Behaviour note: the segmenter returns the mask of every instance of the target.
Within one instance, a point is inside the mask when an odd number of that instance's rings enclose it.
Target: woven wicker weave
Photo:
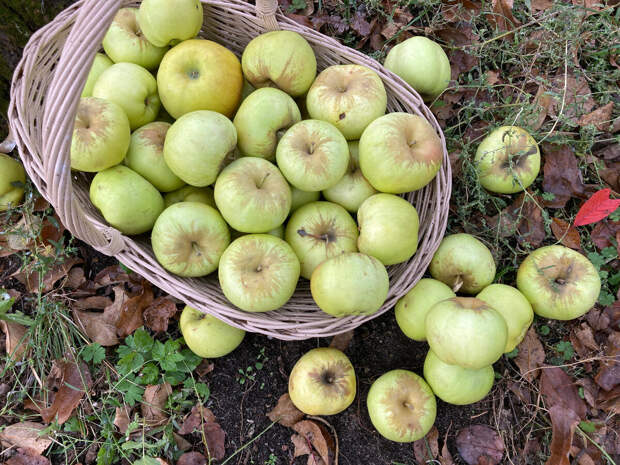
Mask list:
[[[285,29],[296,31],[303,35],[315,50],[320,70],[335,64],[358,63],[373,69],[383,78],[388,95],[388,111],[402,111],[422,115],[437,129],[443,144],[444,163],[437,177],[424,189],[407,195],[407,199],[416,207],[420,218],[419,249],[410,261],[389,268],[390,288],[388,298],[380,311],[371,316],[334,318],[320,311],[311,298],[308,281],[301,280],[297,290],[286,306],[276,311],[261,313],[247,313],[232,306],[223,295],[215,276],[199,279],[178,278],[165,271],[155,260],[147,237],[127,237],[108,226],[89,200],[87,175],[70,171],[69,152],[75,114],[81,91],[95,54],[100,48],[101,41],[117,10],[125,6],[137,6],[139,2],[116,0],[81,0],[62,12],[49,24],[35,33],[27,45],[13,78],[9,111],[10,130],[28,174],[41,193],[54,207],[67,229],[102,253],[112,256],[168,293],[205,312],[210,313],[237,327],[287,340],[333,335],[352,329],[390,309],[422,276],[445,231],[451,186],[451,173],[443,136],[436,121],[417,93],[399,78],[365,55],[342,45],[336,41],[288,19],[277,10],[277,0],[258,0],[256,6],[239,0],[203,0],[205,17],[201,36],[221,43],[240,56],[245,45],[255,36],[268,30]]]

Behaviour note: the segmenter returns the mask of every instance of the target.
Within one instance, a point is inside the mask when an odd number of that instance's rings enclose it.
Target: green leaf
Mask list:
[[[144,393],[144,390],[145,389],[128,379],[125,379],[118,382],[116,386],[117,390],[123,393],[123,401],[127,404],[131,406],[135,405],[136,402],[141,401]]]
[[[26,326],[31,326],[35,324],[35,321],[31,318],[25,315],[21,312],[7,313],[2,313],[0,310],[0,319],[3,320],[19,324]]]
[[[150,334],[146,330],[142,329],[139,329],[134,332],[133,337],[133,341],[137,350],[142,353],[145,354],[149,353],[153,348],[154,340]]]
[[[549,335],[550,333],[550,328],[546,325],[544,325],[539,328],[539,333],[544,336]]]
[[[154,362],[149,362],[142,368],[141,375],[139,378],[139,383],[144,385],[151,384],[157,384],[159,377],[160,372],[158,368]]]
[[[612,305],[615,301],[615,296],[612,294],[603,289],[602,289],[599,296],[598,301],[600,305],[604,306],[608,306]]]
[[[143,366],[144,362],[144,357],[140,353],[134,352],[130,352],[119,360],[116,366],[119,371],[122,375],[126,375],[138,370]]]
[[[107,443],[102,444],[97,454],[97,458],[96,465],[111,465],[115,462],[116,458],[115,449],[113,444]]]
[[[9,296],[5,289],[1,289],[0,292],[0,315],[9,311],[12,307],[15,301],[15,299]]]
[[[136,461],[133,462],[133,465],[159,465],[160,463],[157,459],[150,457],[145,456],[140,459]],[[123,448],[125,448],[124,446],[123,444]]]
[[[594,433],[596,430],[596,426],[594,423],[587,421],[580,421],[579,426],[579,428],[583,431],[587,433]]]
[[[505,354],[507,358],[515,358],[518,354],[518,348],[515,347],[513,350]]]
[[[181,372],[177,371],[166,371],[164,374],[164,380],[174,386],[179,384],[185,380],[187,375]]]
[[[600,270],[601,266],[605,265],[606,262],[603,256],[598,253],[594,252],[590,252],[592,253],[588,253],[588,257],[597,270]]]
[[[98,343],[93,343],[84,347],[81,352],[81,356],[83,360],[87,362],[91,362],[96,365],[100,363],[104,360],[106,355],[105,348]]]

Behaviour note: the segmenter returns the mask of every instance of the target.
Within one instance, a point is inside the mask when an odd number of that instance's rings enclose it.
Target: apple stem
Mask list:
[[[452,288],[453,292],[458,292],[464,283],[463,279],[461,275],[457,275],[453,285]]]
[[[266,173],[265,175],[260,182],[261,183],[258,183],[256,187],[260,189],[263,185],[270,173]]]
[[[296,232],[302,237],[311,237],[317,240],[320,240],[325,242],[329,242],[330,238],[329,234],[325,233],[320,235],[312,234],[307,232],[303,229],[300,229]]]

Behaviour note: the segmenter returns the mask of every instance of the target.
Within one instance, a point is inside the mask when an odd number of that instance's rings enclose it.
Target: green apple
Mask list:
[[[144,68],[133,63],[116,63],[104,71],[95,83],[93,90],[93,96],[111,101],[119,105],[126,113],[132,130],[154,121],[160,108],[160,101],[157,90],[156,78]]]
[[[475,294],[479,292],[493,281],[496,271],[496,266],[491,252],[480,240],[469,234],[460,233],[446,236],[442,240],[431,261],[429,269],[432,277],[445,283],[457,292],[462,292],[468,294]]]
[[[352,404],[356,394],[356,378],[354,368],[347,356],[339,350],[331,347],[314,348],[307,352],[296,362],[289,376],[288,391],[291,400],[298,409],[309,415],[333,415],[343,411]]]
[[[436,415],[436,399],[431,389],[423,378],[408,370],[398,369],[385,373],[373,382],[367,396],[367,406],[369,415],[373,425],[381,435],[390,440],[403,443],[415,441],[424,437],[430,430],[434,423]]]
[[[487,190],[497,193],[510,194],[523,191],[534,182],[539,173],[541,157],[537,143],[527,131],[519,127],[513,126],[504,126],[496,129],[486,136],[478,147],[475,158],[476,167],[481,185]]]
[[[169,50],[162,60],[157,75],[157,83],[162,103],[165,108],[174,118],[178,118],[187,113],[199,110],[211,110],[230,117],[237,108],[240,100],[243,83],[243,79],[240,62],[233,52],[215,42],[202,39],[191,39],[183,42]]]
[[[317,66],[315,55],[308,42],[299,34],[292,31],[279,30],[261,34],[250,41],[244,50],[241,59],[243,74],[252,85],[257,88],[268,87],[276,87],[294,97],[299,96],[307,92],[315,78]]]
[[[217,269],[220,259],[230,242],[230,234],[227,224],[216,209],[200,202],[178,202],[166,208],[157,219],[153,227],[151,238],[153,251],[158,262],[167,270],[177,275],[185,277],[199,277],[207,275]]]
[[[240,345],[244,338],[245,334],[244,330],[228,325],[213,315],[205,314],[198,310],[189,306],[185,306],[181,314],[179,325],[185,342],[192,352],[201,357],[206,358],[215,358],[224,356],[230,353]]]
[[[445,402],[456,405],[465,405],[477,402],[484,398],[491,390],[494,380],[495,374],[492,366],[488,366],[477,369],[470,369],[448,364],[442,361],[433,351],[429,349],[424,364],[424,377],[436,396]]]
[[[130,143],[130,127],[128,119],[122,108],[113,102],[93,97],[80,98],[76,114],[71,144],[71,169],[89,172],[98,172],[121,163],[125,157]]]
[[[305,191],[300,190],[293,186],[290,186],[292,195],[291,213],[295,211],[302,206],[312,202],[318,201],[320,197],[320,192],[316,191],[311,192]]]
[[[409,260],[417,250],[419,221],[417,212],[413,205],[406,200],[393,194],[378,193],[365,200],[359,208],[357,215],[359,229],[358,248],[360,252],[370,255],[378,259],[385,265],[392,265]]]
[[[199,202],[210,206],[216,208],[214,197],[213,189],[209,187],[205,187],[185,186],[175,191],[167,193],[164,197],[165,206],[168,207],[174,203],[183,202]]]
[[[95,83],[101,74],[108,68],[114,64],[105,54],[101,53],[97,53],[95,57],[89,73],[84,87],[82,91],[81,97],[88,97],[92,96],[93,86],[94,88]]]
[[[338,130],[331,124],[320,120],[305,120],[295,124],[287,130],[280,140],[276,150],[276,158],[278,166],[286,178],[293,186],[306,191],[320,191],[333,186],[343,177],[347,170],[349,162],[349,150],[346,140]]]
[[[301,266],[301,276],[309,280],[315,268],[325,260],[331,257],[347,252],[356,252],[358,233],[357,225],[351,216],[342,206],[328,202],[321,201],[309,203],[301,207],[294,212],[288,222],[285,231],[285,239],[292,247],[299,259]]]
[[[439,358],[446,363],[472,369],[479,369],[491,365],[501,357],[506,346],[508,331],[506,323],[502,315],[485,302],[475,298],[456,297],[438,302],[428,311],[425,321],[426,338],[430,347]]]
[[[130,235],[139,234],[149,231],[164,208],[163,198],[156,188],[140,175],[124,165],[117,165],[97,173],[92,180],[90,188],[90,199],[94,206],[98,208],[107,222],[123,233]]]
[[[502,284],[491,284],[483,289],[476,297],[485,302],[500,313],[504,317],[508,330],[508,336],[506,345],[504,352],[511,352],[523,339],[528,329],[533,321],[534,313],[530,304],[523,294],[513,287]]]
[[[226,160],[235,149],[237,141],[236,129],[230,120],[223,115],[213,111],[203,110],[185,114],[172,124],[166,136],[164,144],[164,160],[172,172],[189,185],[200,187],[208,186],[215,182],[216,178],[225,164]]]
[[[243,310],[253,312],[262,312],[275,310],[281,307],[290,299],[294,292],[299,278],[300,267],[299,261],[290,246],[283,240],[268,234],[249,234],[238,238],[231,243],[222,256],[219,269],[219,282],[225,296],[236,306]]]
[[[364,66],[352,64],[345,65],[333,65],[323,70],[317,77],[308,91],[306,101],[307,108],[310,118],[327,121],[340,130],[347,140],[354,140],[359,139],[365,128],[375,119],[385,114],[387,103],[387,95],[382,81],[376,72]]]
[[[586,314],[596,303],[600,293],[601,285],[600,276],[593,264],[584,256],[578,252],[560,245],[553,245],[540,248],[532,252],[520,265],[517,275],[517,286],[519,290],[531,304],[535,314],[547,318],[561,320],[570,320]]]
[[[385,68],[395,73],[415,89],[426,102],[432,101],[447,88],[451,77],[451,71],[449,59],[439,44],[423,36],[414,36],[393,47],[388,54],[384,63]]]
[[[349,163],[348,170],[339,182],[322,192],[323,196],[329,201],[336,203],[344,207],[352,213],[356,213],[362,203],[369,197],[377,192],[366,179],[359,168],[359,141],[348,141],[349,151]]]
[[[26,181],[26,174],[23,165],[18,161],[4,154],[0,153],[0,211],[5,211],[18,205],[21,201],[24,195],[24,189]]]
[[[363,174],[373,187],[379,191],[389,193],[398,194],[417,190],[427,185],[435,177],[441,166],[443,155],[442,143],[438,135],[429,123],[420,116],[406,113],[396,112],[376,118],[364,131],[359,142],[359,163]]]
[[[456,297],[456,294],[445,284],[434,279],[423,278],[411,288],[397,303],[395,307],[395,317],[398,325],[405,335],[410,338],[417,341],[426,341],[425,320],[428,311],[437,303],[444,300]]]
[[[242,155],[264,158],[273,161],[275,157],[278,141],[288,128],[301,120],[300,112],[294,100],[287,94],[279,89],[269,88],[262,88],[251,93],[241,104],[234,118],[234,122],[238,135],[238,145]]]
[[[103,39],[102,45],[108,57],[112,59],[115,63],[124,62],[134,63],[150,70],[156,68],[161,61],[168,48],[164,46],[158,47],[151,43],[142,33],[138,24],[137,18],[138,8],[121,8],[116,14],[107,32]]]
[[[389,286],[389,278],[385,266],[378,260],[371,256],[355,252],[351,252],[334,256],[324,261],[316,267],[311,276],[311,293],[314,300],[321,310],[333,316],[338,317],[353,315],[371,315],[379,310],[387,297]]]
[[[138,14],[139,25],[142,32],[150,42],[159,47],[163,47],[176,42],[193,38],[199,33],[203,23],[203,9],[201,0],[142,0]]]

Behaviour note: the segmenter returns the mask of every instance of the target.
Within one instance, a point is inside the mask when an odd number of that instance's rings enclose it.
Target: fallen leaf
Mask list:
[[[480,13],[481,7],[479,3],[469,0],[449,0],[441,3],[441,13],[446,21],[449,23],[460,21],[471,21],[476,15]]]
[[[545,161],[543,170],[544,174],[543,183],[543,191],[554,194],[554,200],[545,200],[545,206],[553,208],[563,208],[568,200],[572,197],[577,196],[581,196],[584,192],[585,188],[579,168],[577,159],[569,146],[565,145],[560,146],[548,143],[543,143],[541,147],[543,151]]]
[[[215,417],[211,410],[200,404],[196,404],[185,418],[181,426],[177,432],[182,435],[190,434],[195,431],[200,429],[201,425],[206,422],[215,422]]]
[[[38,454],[32,454],[22,449],[18,449],[18,453],[3,463],[6,465],[50,465],[51,463],[48,459]]]
[[[123,407],[116,407],[116,411],[115,416],[113,423],[118,429],[120,433],[125,434],[131,421],[130,416],[129,417],[131,408],[126,405],[121,406]]]
[[[579,356],[584,358],[592,352],[598,351],[599,347],[594,338],[594,335],[592,329],[585,321],[580,327],[574,327],[569,336],[572,345]]]
[[[602,0],[572,0],[572,4],[576,6],[582,6],[586,12],[586,16],[588,16],[596,13],[596,11],[600,11],[600,5],[602,5]]]
[[[312,29],[313,28],[313,24],[308,16],[300,14],[292,13],[285,13],[285,16],[290,19],[301,25]]]
[[[331,464],[334,456],[335,445],[330,433],[319,423],[309,420],[303,420],[292,426],[294,430],[305,438],[312,446],[326,465]]]
[[[513,4],[513,0],[492,0],[492,8],[493,14],[487,14],[486,17],[490,23],[496,26],[496,28],[503,32],[511,31],[521,23],[515,19],[512,13]],[[513,34],[508,34],[505,38],[510,38]]]
[[[291,436],[291,440],[295,446],[294,453],[295,458],[300,456],[307,455],[311,454],[312,452],[311,448],[308,442],[305,437],[299,434],[295,434]]]
[[[367,36],[370,32],[370,24],[366,20],[362,12],[358,10],[354,14],[351,20],[350,27],[361,36]]]
[[[117,331],[117,335],[122,338],[131,334],[137,329],[144,325],[143,314],[144,310],[153,302],[153,292],[150,284],[147,280],[142,280],[142,288],[140,292],[126,300],[121,307],[119,319],[116,323]]]
[[[144,325],[156,333],[165,332],[168,328],[169,320],[176,314],[178,310],[175,303],[167,297],[158,297],[144,310],[143,315]]]
[[[485,425],[472,425],[461,430],[456,437],[456,445],[460,455],[470,465],[476,465],[481,457],[486,456],[493,460],[488,464],[498,464],[502,457],[504,452],[504,445],[501,437],[495,430]]]
[[[66,283],[66,286],[70,288],[77,289],[87,281],[84,274],[84,269],[81,267],[73,267],[69,272]]]
[[[142,415],[146,423],[151,426],[157,426],[163,424],[167,421],[168,416],[164,408],[169,395],[173,392],[170,384],[166,382],[158,385],[148,385],[144,392],[141,407]]]
[[[570,465],[569,453],[571,448],[574,431],[576,426],[579,421],[579,417],[572,409],[567,408],[560,404],[555,404],[549,410],[552,426],[552,441],[550,447],[551,454],[545,465]]]
[[[422,464],[427,463],[437,458],[439,454],[438,439],[439,434],[437,429],[435,426],[422,438],[413,443],[414,454],[417,461]]]
[[[214,415],[210,409],[205,407],[200,404],[196,404],[188,416],[184,420],[183,424],[177,432],[182,435],[189,434],[195,431],[200,431],[206,443],[210,457],[218,460],[224,457],[225,453],[225,433],[219,424],[218,424]]]
[[[553,5],[553,1],[551,0],[531,0],[531,4],[532,10],[537,11],[543,11],[552,7]]]
[[[596,404],[597,408],[609,413],[619,415],[620,413],[620,386],[616,386],[613,390],[607,391],[600,389],[597,397]]]
[[[579,418],[585,418],[587,410],[585,403],[579,396],[578,389],[571,378],[559,367],[549,366],[542,370],[540,385],[540,390],[545,399],[548,408],[556,405],[560,405],[564,408],[573,410]]]
[[[119,265],[113,265],[105,268],[98,273],[93,280],[95,287],[98,288],[110,285],[117,284],[122,284],[127,282],[130,280],[129,276],[125,270]]]
[[[109,297],[96,295],[98,296],[92,296],[77,300],[72,304],[72,308],[81,310],[94,309],[104,309],[109,306],[113,303]]]
[[[461,47],[467,46],[479,41],[479,36],[474,31],[470,23],[466,22],[461,22],[453,26],[449,25],[433,31],[435,35],[446,43]]]
[[[13,361],[18,361],[22,360],[28,349],[29,337],[26,336],[28,330],[27,327],[17,323],[0,320],[0,329],[5,335],[5,348],[6,354],[10,356]]]
[[[596,224],[589,235],[592,241],[597,247],[599,249],[603,249],[614,245],[610,240],[620,232],[620,221],[613,221],[606,219]]]
[[[555,77],[551,82],[551,89],[558,89],[557,96],[552,96],[553,103],[549,108],[549,115],[557,118],[561,111],[564,119],[572,126],[578,126],[578,116],[588,113],[593,109],[596,104],[592,97],[592,93],[587,82],[583,76],[576,77],[572,75],[566,76],[563,74]],[[566,93],[564,90],[566,86]]]
[[[530,327],[527,332],[523,340],[518,346],[518,351],[515,362],[519,368],[521,375],[527,380],[531,382],[538,376],[540,371],[537,369],[543,365],[545,358],[544,348],[537,335],[534,327]]]
[[[611,102],[589,113],[584,115],[579,118],[578,122],[579,126],[586,126],[591,124],[596,126],[600,131],[606,131],[609,127],[611,123],[611,117],[613,109],[613,102]]]
[[[182,454],[176,463],[178,465],[206,465],[208,462],[207,458],[202,454],[194,451],[195,452],[189,452]]]
[[[304,418],[304,413],[297,409],[291,400],[289,394],[285,392],[279,399],[277,404],[274,409],[267,413],[267,417],[272,421],[276,421],[284,426],[292,427]]]
[[[599,392],[599,388],[590,377],[585,377],[577,380],[575,384],[579,386],[583,389],[584,398],[588,405],[593,408],[597,408],[597,399]]]
[[[191,443],[184,438],[180,435],[174,432],[173,433],[173,437],[176,445],[179,450],[184,451],[188,450],[192,447]]]
[[[33,454],[41,454],[51,445],[52,441],[47,435],[40,434],[46,428],[44,424],[28,421],[24,421],[19,423],[13,424],[8,426],[0,432],[0,443],[7,448],[12,447],[17,448],[21,448]]]
[[[343,352],[348,348],[352,339],[354,335],[353,329],[348,331],[335,335],[330,343],[330,348],[335,348]]]
[[[195,372],[199,377],[203,377],[210,373],[214,370],[214,363],[207,359],[203,359],[195,370]]]
[[[551,229],[557,240],[561,242],[565,246],[577,250],[581,250],[581,242],[579,233],[577,229],[569,223],[562,219],[554,217],[552,218]]]
[[[452,49],[448,54],[449,59],[451,66],[451,79],[457,81],[459,80],[459,76],[464,73],[471,71],[478,63],[478,58],[459,49]]]
[[[516,237],[520,244],[526,243],[535,247],[541,244],[546,236],[543,214],[541,207],[542,200],[539,196],[534,197],[530,194],[522,193],[514,200],[512,204],[505,208],[498,214],[492,217],[487,217],[489,224],[492,228],[497,229],[497,233],[502,237]]]
[[[601,362],[599,371],[595,377],[595,381],[603,390],[610,391],[620,384],[620,347],[616,345],[611,345],[606,353],[606,359]]]
[[[103,346],[113,346],[119,344],[120,341],[117,335],[117,323],[121,313],[121,309],[129,297],[123,286],[114,286],[115,297],[113,302],[105,308],[103,312],[88,312],[77,310],[72,311],[78,324],[84,332],[93,342],[97,342]]]
[[[76,257],[75,257],[61,259],[41,277],[38,271],[26,270],[19,271],[12,276],[17,279],[26,286],[29,293],[37,292],[39,288],[39,284],[41,284],[41,292],[46,293],[52,290],[56,282],[67,275],[70,269],[75,265],[84,262],[81,258]]]
[[[620,205],[620,199],[610,199],[611,189],[607,188],[598,191],[591,196],[581,207],[577,214],[574,222],[575,226],[581,226],[594,223],[604,219],[616,210]]]
[[[514,393],[517,398],[525,405],[529,405],[532,401],[531,396],[531,391],[527,388],[516,382],[512,380],[508,380],[508,386],[509,390]]]

